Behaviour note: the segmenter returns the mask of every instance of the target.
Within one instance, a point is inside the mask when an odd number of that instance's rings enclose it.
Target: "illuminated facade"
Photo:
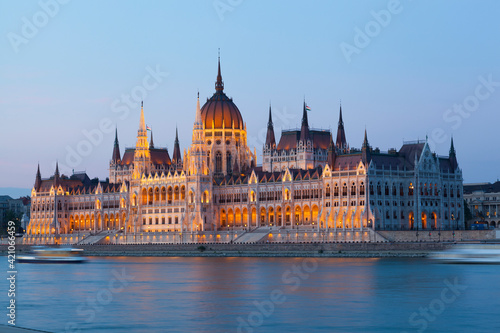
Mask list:
[[[189,232],[228,229],[252,230],[259,227],[349,230],[368,228],[390,230],[424,230],[464,228],[462,175],[452,141],[449,156],[442,157],[432,153],[425,141],[407,142],[397,151],[380,152],[369,145],[366,130],[361,149],[354,149],[347,143],[341,108],[335,144],[330,130],[310,129],[305,101],[300,129],[284,131],[278,143],[275,138],[270,107],[266,141],[264,145],[262,166],[257,166],[256,153],[247,147],[247,130],[239,109],[225,93],[219,63],[214,95],[201,108],[198,96],[191,146],[181,154],[177,132],[172,159],[166,148],[154,147],[152,132],[149,141],[142,104],[136,148],[127,148],[121,156],[117,133],[109,168],[109,183],[92,180],[85,174],[74,174],[70,177],[60,176],[57,166],[54,176],[42,180],[39,168],[32,193],[31,220],[27,232],[32,235],[65,234],[83,231],[121,230],[126,233],[169,231],[185,231]]]

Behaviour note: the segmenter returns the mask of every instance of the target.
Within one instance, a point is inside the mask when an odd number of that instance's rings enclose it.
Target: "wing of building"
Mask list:
[[[219,61],[214,93],[201,107],[198,95],[192,132],[192,143],[182,156],[176,130],[172,157],[166,148],[154,147],[152,131],[149,140],[145,119],[144,105],[141,105],[136,145],[121,152],[117,132],[109,166],[109,179],[105,182],[89,178],[84,172],[68,176],[60,175],[57,166],[53,177],[42,179],[39,167],[32,192],[31,218],[27,233],[34,235],[70,234],[83,231],[120,230],[126,233],[162,231],[202,231],[228,229],[253,229],[263,225],[288,229],[299,228],[355,230],[366,228],[389,230],[412,230],[453,229],[464,227],[463,182],[452,139],[449,156],[436,156],[425,141],[405,142],[399,150],[393,149],[383,152],[370,146],[366,132],[360,149],[352,148],[347,141],[341,107],[335,143],[329,130],[309,128],[307,105],[304,100],[301,128],[283,131],[278,141],[275,136],[271,106],[268,113],[266,142],[263,147],[262,165],[258,167],[255,149],[248,148],[246,124],[238,107],[225,93]]]

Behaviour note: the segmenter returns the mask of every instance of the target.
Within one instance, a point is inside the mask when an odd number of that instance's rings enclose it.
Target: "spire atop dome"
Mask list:
[[[218,71],[217,80],[215,84],[215,88],[217,92],[222,92],[224,88],[224,84],[222,80],[221,72],[220,59],[220,50],[219,48],[218,65]]]

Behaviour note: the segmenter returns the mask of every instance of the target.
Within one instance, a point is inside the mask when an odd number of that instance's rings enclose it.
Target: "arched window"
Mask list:
[[[174,191],[174,201],[178,201],[179,199],[179,187],[177,186],[175,186]]]
[[[159,202],[160,196],[159,188],[157,186],[155,189],[154,200],[155,202]]]
[[[338,183],[335,183],[334,188],[334,196],[337,197],[339,196],[339,188],[337,184]]]
[[[363,196],[365,195],[365,187],[364,182],[361,182],[360,187],[360,195]]]
[[[400,196],[404,196],[404,190],[403,185],[404,184],[400,183]]]
[[[409,196],[413,196],[414,190],[414,188],[413,183],[410,183],[408,190],[408,194]]]
[[[342,194],[343,196],[347,196],[347,186],[345,182],[343,185],[343,189]]]
[[[377,195],[379,195],[380,196],[382,192],[381,191],[381,186],[380,182],[378,182],[377,187]]]
[[[397,192],[396,186],[394,183],[392,186],[392,195],[395,196],[396,196]]]
[[[148,193],[148,204],[151,205],[152,205],[153,201],[153,189],[151,188],[149,188]]]
[[[370,195],[374,195],[374,189],[373,184],[371,181],[369,184]]]
[[[330,186],[328,183],[326,186],[325,195],[326,197],[330,197]]]
[[[167,192],[167,200],[168,204],[171,204],[172,202],[172,188],[173,187],[169,186]]]
[[[164,202],[166,201],[166,191],[165,187],[162,187],[161,190],[161,201]]]
[[[385,184],[385,194],[386,196],[389,195],[389,187],[387,181]]]
[[[216,168],[215,172],[218,173],[222,173],[222,156],[220,152],[217,152],[216,155]]]
[[[354,181],[351,186],[351,195],[354,195],[352,196],[356,195],[356,185]]]

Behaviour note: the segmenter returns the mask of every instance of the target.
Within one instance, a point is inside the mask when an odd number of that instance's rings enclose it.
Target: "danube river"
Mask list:
[[[500,266],[476,265],[448,265],[432,263],[425,259],[305,258],[201,258],[131,257],[93,257],[89,263],[78,265],[18,264],[17,291],[17,326],[56,332],[332,332],[500,332]],[[4,301],[8,287],[4,278],[1,287]]]

